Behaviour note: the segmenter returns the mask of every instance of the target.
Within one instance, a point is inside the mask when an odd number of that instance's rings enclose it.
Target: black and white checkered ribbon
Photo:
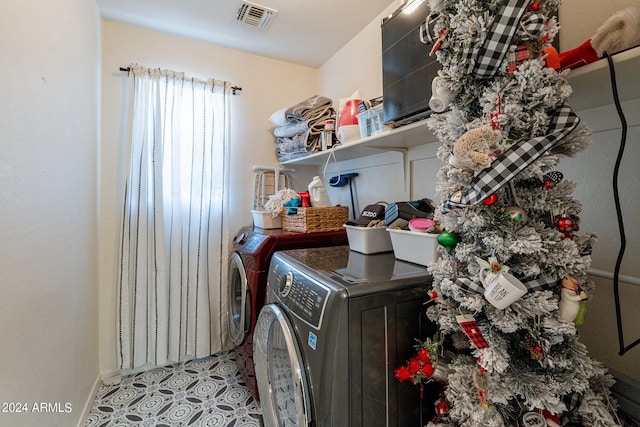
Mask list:
[[[473,73],[477,78],[490,78],[495,74],[501,65],[508,51],[514,36],[519,27],[520,20],[531,0],[509,0],[506,4],[502,5],[497,14],[491,26],[483,43],[479,48],[477,54],[473,53],[476,58]]]
[[[465,290],[479,293],[483,294],[485,290],[484,287],[468,278],[455,278],[454,283]]]
[[[542,277],[534,279],[522,283],[527,287],[528,291],[538,291],[549,290],[553,289],[558,286],[558,280],[551,277]]]
[[[471,206],[480,202],[504,186],[519,173],[530,165],[542,155],[553,147],[575,129],[580,120],[569,105],[565,104],[557,109],[551,121],[549,132],[546,136],[537,137],[527,141],[517,142],[508,148],[492,163],[490,167],[479,172],[471,181],[471,187],[462,194],[459,202],[447,201],[441,209],[444,214],[455,208]]]
[[[557,286],[558,280],[550,277],[542,277],[523,282],[528,291],[533,292],[553,289]],[[456,285],[468,291],[480,293],[484,293],[485,289],[483,286],[465,277],[457,278],[453,281]]]
[[[546,29],[546,19],[544,15],[540,14],[532,14],[525,17],[520,21],[518,35],[519,33],[520,42],[525,41],[539,39]]]
[[[561,418],[562,425],[570,425],[573,421],[574,425],[582,425],[581,418],[577,413],[577,409],[582,405],[583,395],[576,392],[572,393],[572,394],[564,396],[562,399],[569,410],[563,414]]]

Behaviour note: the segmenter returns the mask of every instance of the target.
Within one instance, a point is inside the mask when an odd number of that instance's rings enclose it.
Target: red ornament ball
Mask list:
[[[527,12],[532,11],[538,11],[540,7],[540,3],[538,2],[534,2],[530,4],[526,9]]]
[[[498,201],[499,197],[497,194],[498,193],[493,193],[484,199],[482,201],[483,204],[489,206],[493,205]]]
[[[563,216],[563,217],[558,218],[555,223],[556,226],[558,230],[562,232],[567,233],[574,231],[576,231],[577,227],[576,223],[572,218]]]

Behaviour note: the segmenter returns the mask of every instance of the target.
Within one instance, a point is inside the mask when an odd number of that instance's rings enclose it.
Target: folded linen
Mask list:
[[[293,122],[289,122],[284,126],[280,126],[274,129],[274,136],[279,137],[292,137],[298,134],[303,133],[309,130],[308,125],[306,121],[295,121]]]
[[[272,114],[269,120],[278,126],[273,130],[276,138],[275,150],[280,162],[291,158],[300,157],[312,152],[321,150],[321,134],[324,129],[325,121],[335,116],[335,111],[332,107],[332,100],[319,95],[315,95],[289,108],[278,110]]]
[[[292,158],[301,157],[315,151],[319,151],[321,146],[321,140],[319,135],[310,135],[308,131],[304,133],[293,136],[295,137],[279,138],[276,139],[275,150],[280,161],[288,160]]]
[[[326,110],[327,108],[331,108],[332,104],[331,99],[319,95],[315,95],[285,110],[285,118],[290,121],[308,121],[318,117],[318,115],[322,115]]]
[[[277,126],[285,126],[290,123],[285,116],[285,111],[286,113],[287,108],[282,108],[272,113],[273,114],[269,117],[269,121],[270,121]]]
[[[323,131],[325,124],[326,120],[335,116],[335,110],[331,107],[327,107],[321,110],[317,110],[307,121],[307,125],[309,129],[311,134],[315,135],[319,135]]]
[[[304,132],[293,136],[294,137],[287,137],[277,138],[276,145],[276,151],[279,153],[286,152],[303,151],[307,151],[307,146],[308,132]]]

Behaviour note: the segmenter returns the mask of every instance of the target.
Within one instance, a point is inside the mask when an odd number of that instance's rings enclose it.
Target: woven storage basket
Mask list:
[[[343,229],[343,225],[348,221],[348,207],[344,206],[332,206],[330,207],[307,207],[309,208],[297,207],[297,214],[287,215],[287,208],[284,208],[281,215],[282,219],[282,227],[284,231],[307,233],[333,231],[338,231]]]

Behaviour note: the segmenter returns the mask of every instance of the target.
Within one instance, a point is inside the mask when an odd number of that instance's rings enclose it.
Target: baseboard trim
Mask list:
[[[631,419],[636,423],[640,423],[640,382],[620,372],[610,369],[608,370],[614,377],[616,381],[612,388],[612,395],[617,400],[619,407],[619,411]]]
[[[86,401],[80,418],[78,422],[77,427],[83,427],[85,426],[94,403],[101,380],[101,376],[99,374],[95,381],[89,396],[88,396]]]

